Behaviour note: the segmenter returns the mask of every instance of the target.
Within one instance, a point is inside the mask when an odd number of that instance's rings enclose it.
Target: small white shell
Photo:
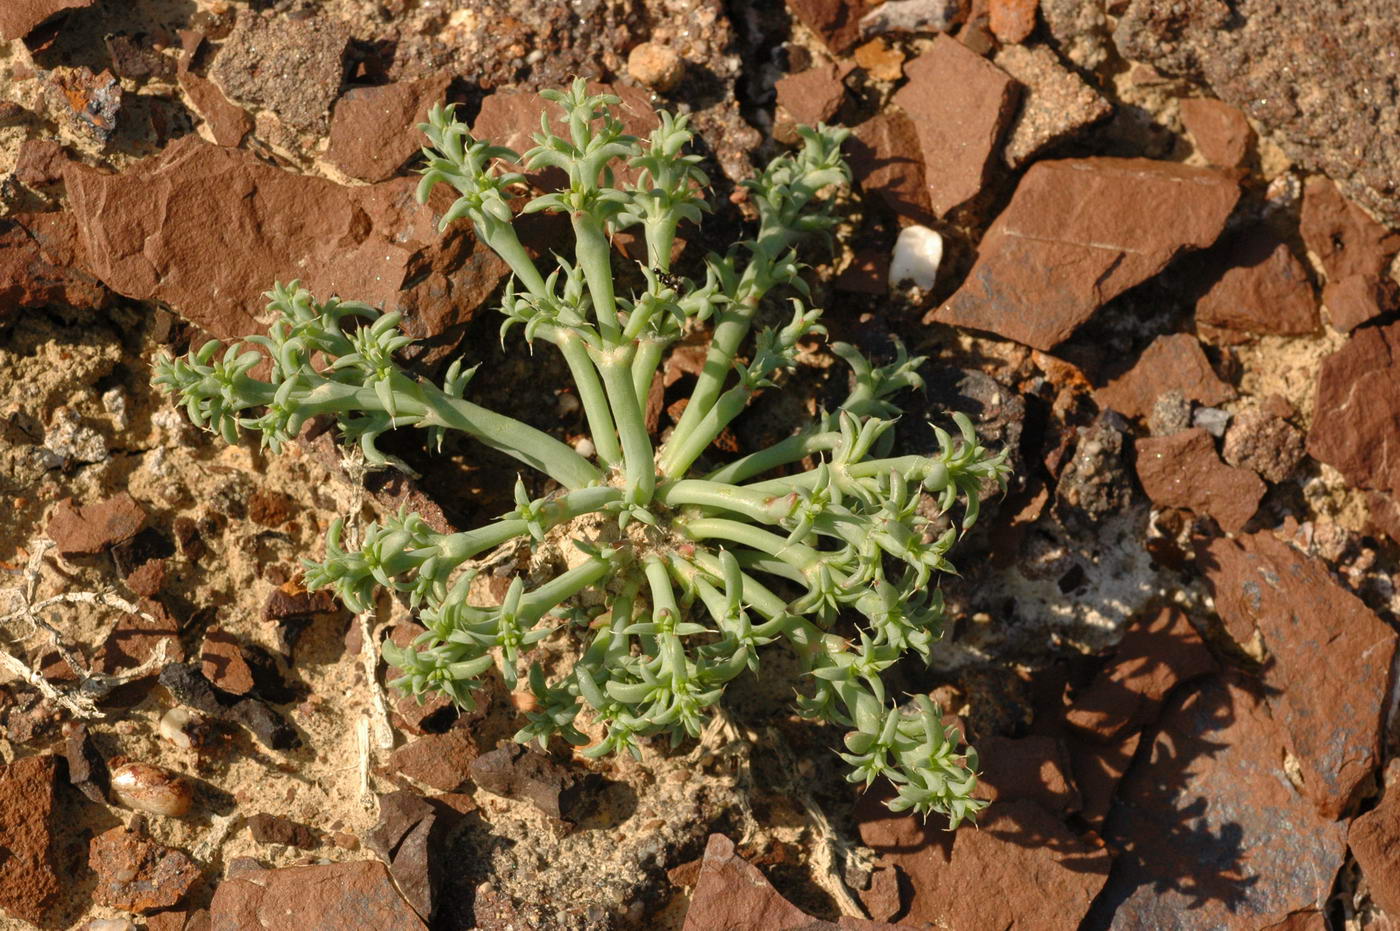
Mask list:
[[[198,724],[200,717],[188,709],[176,707],[171,709],[163,715],[159,723],[158,728],[160,735],[182,749],[190,749],[194,742],[187,730],[191,724]]]
[[[943,242],[940,234],[926,227],[913,225],[902,229],[895,243],[889,271],[889,283],[892,288],[899,288],[904,281],[912,281],[919,289],[927,290],[933,287],[943,254]]]
[[[121,765],[114,770],[111,777],[111,795],[117,803],[131,809],[172,817],[181,817],[189,811],[193,798],[193,787],[184,777],[151,764],[133,762]]]

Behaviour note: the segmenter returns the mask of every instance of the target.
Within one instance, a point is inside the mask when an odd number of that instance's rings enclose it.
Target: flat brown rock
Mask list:
[[[1231,266],[1196,304],[1196,320],[1199,325],[1248,334],[1301,335],[1316,331],[1319,324],[1317,301],[1305,269],[1286,244],[1278,241],[1259,231],[1254,231],[1236,240],[1225,253]]]
[[[1392,278],[1366,274],[1355,274],[1334,282],[1329,282],[1324,288],[1322,297],[1331,325],[1342,332],[1348,333],[1373,319],[1383,311],[1397,305],[1397,293],[1400,289]]]
[[[147,516],[144,508],[128,492],[121,492],[109,498],[78,507],[69,499],[60,502],[50,518],[45,533],[57,543],[58,551],[64,555],[94,554],[134,536],[144,524]]]
[[[159,844],[119,825],[94,837],[89,844],[88,865],[98,876],[92,899],[99,905],[141,913],[175,906],[201,877],[199,866],[182,851]]]
[[[70,215],[66,212],[49,214],[23,214],[0,220],[0,321],[19,309],[56,305],[83,308],[98,308],[106,301],[106,291],[94,278],[74,266],[77,229]]]
[[[393,176],[404,163],[418,153],[423,143],[416,128],[418,123],[426,121],[429,108],[442,100],[451,79],[450,75],[442,74],[415,81],[402,81],[381,86],[360,88],[349,91],[336,102],[331,122],[327,159],[350,176],[369,182],[381,181]]]
[[[961,288],[929,320],[989,332],[1045,351],[1067,338],[1108,300],[1160,272],[1178,253],[1211,245],[1220,233],[1240,194],[1236,183],[1212,171],[1145,159],[1090,158],[1035,162],[1026,173],[1006,209],[995,220],[980,244],[978,259]]]
[[[1212,407],[1235,396],[1233,388],[1218,377],[1196,339],[1188,334],[1170,334],[1157,337],[1142,354],[1135,366],[1126,373],[1095,392],[1095,399],[1101,409],[1112,409],[1131,417],[1145,417],[1150,415],[1159,396],[1169,391],[1178,391],[1187,399]]]
[[[424,931],[426,926],[395,888],[385,866],[377,860],[358,861],[251,871],[224,879],[218,886],[210,906],[210,931],[246,931],[252,927],[269,931],[304,931],[311,928],[375,929],[379,931]]]
[[[1292,788],[1283,770],[1284,737],[1256,690],[1238,677],[1208,677],[1170,702],[1158,730],[1119,789],[1119,799],[1104,829],[1105,839],[1122,851],[1089,926],[1120,929],[1188,927],[1214,928],[1276,928],[1296,913],[1317,912],[1325,904],[1345,855],[1344,827],[1318,816],[1310,803]]]
[[[1116,742],[1155,720],[1168,694],[1179,684],[1216,669],[1216,663],[1182,610],[1174,606],[1164,606],[1135,620],[1115,649],[1113,659],[1088,688],[1078,694],[1066,715],[1067,723],[1085,737],[1102,742]]]
[[[246,110],[229,100],[215,83],[187,70],[179,73],[178,80],[194,109],[205,122],[216,145],[235,147],[241,144],[243,140],[254,128],[253,118]]]
[[[924,168],[924,178],[933,210],[940,216],[976,197],[986,183],[990,169],[1018,100],[1018,85],[1005,72],[949,36],[940,33],[928,50],[905,66],[908,81],[894,96],[893,101],[912,119],[920,144]]]
[[[238,637],[220,628],[212,628],[205,633],[201,650],[201,672],[216,687],[232,694],[245,695],[254,689],[254,677]]]
[[[6,0],[0,7],[0,39],[9,41],[21,39],[51,17],[65,10],[91,6],[94,0]]]
[[[454,729],[442,734],[428,734],[417,737],[393,752],[388,761],[388,769],[439,791],[453,792],[471,777],[471,764],[479,755],[479,750],[469,734],[463,730]]]
[[[1113,114],[1113,105],[1073,71],[1066,67],[1052,49],[1042,45],[1007,45],[994,54],[993,62],[1024,87],[1021,104],[1010,126],[1002,152],[1004,162],[1013,169],[1021,167],[1045,149],[1076,134]]]
[[[1079,792],[1074,780],[1068,754],[1062,741],[1048,736],[1033,735],[1019,738],[987,737],[978,741],[977,747],[982,767],[977,784],[976,797],[986,799],[993,804],[1020,799],[1032,799],[1048,811],[1061,814],[1078,810],[1081,804]]]
[[[1351,823],[1347,837],[1349,847],[1368,883],[1372,899],[1389,915],[1400,914],[1400,783],[1387,787],[1379,805],[1357,818]]]
[[[179,638],[180,626],[159,601],[143,597],[138,603],[144,615],[121,614],[94,658],[93,665],[96,670],[107,675],[112,675],[138,666],[153,656],[162,643],[166,643],[166,661],[177,662],[183,659],[184,654]]]
[[[1323,177],[1313,177],[1305,184],[1300,232],[1308,248],[1319,258],[1329,279],[1339,281],[1353,275],[1384,275],[1392,258],[1400,249],[1400,233],[1391,232],[1360,207],[1344,198],[1333,182]]]
[[[928,189],[924,181],[924,169],[918,135],[913,121],[898,108],[891,108],[858,125],[846,147],[853,177],[866,193],[878,196],[896,216],[925,225],[934,220]]]
[[[1400,495],[1400,377],[1400,322],[1384,327],[1372,327],[1355,331],[1343,347],[1322,361],[1312,426],[1307,443],[1308,454],[1337,469],[1351,483],[1363,489],[1383,492],[1392,496]]]
[[[1238,532],[1254,514],[1267,488],[1264,482],[1250,470],[1230,467],[1220,460],[1211,437],[1204,429],[1195,428],[1168,436],[1140,438],[1136,443],[1136,466],[1139,479],[1149,498],[1160,507],[1183,508],[1212,517],[1229,533]]]
[[[776,82],[777,106],[775,124],[775,136],[780,125],[789,141],[795,141],[796,135],[792,128],[798,125],[814,126],[831,120],[844,101],[846,89],[842,79],[842,70],[834,62],[816,65],[800,73],[787,75]]]
[[[55,836],[58,799],[56,795],[58,764],[56,756],[46,754],[22,758],[0,769],[0,881],[0,910],[13,918],[38,924],[44,921],[67,885],[63,877],[67,873],[60,859],[60,840]]]
[[[1297,758],[1305,792],[1323,818],[1335,819],[1348,807],[1379,761],[1381,722],[1397,635],[1354,595],[1333,580],[1323,562],[1303,554],[1264,532],[1212,543],[1202,559],[1208,585],[1214,597],[1216,609],[1231,636],[1245,644],[1258,632],[1269,657],[1264,676],[1272,716],[1285,736],[1289,751]]]
[[[1024,41],[1035,28],[1039,0],[988,0],[988,20],[990,29],[1000,42],[1008,44],[1016,44]]]
[[[913,931],[911,926],[890,924],[880,921],[843,917],[838,923],[813,918],[782,897],[757,868],[739,856],[732,841],[721,834],[711,834],[706,846],[697,881],[683,925],[683,931],[740,931],[744,929],[761,929],[772,931]]]
[[[142,161],[116,176],[69,164],[65,171],[68,192],[93,272],[115,291],[139,300],[159,300],[215,336],[225,339],[261,332],[262,295],[274,282],[300,279],[321,300],[332,295],[405,310],[405,329],[413,336],[449,337],[466,322],[507,271],[503,262],[478,245],[465,222],[440,235],[435,221],[452,201],[436,198],[429,206],[414,203],[412,179],[398,179],[366,187],[348,187],[271,167],[248,152],[211,145],[191,136],[174,141],[159,155]]]
[[[1180,115],[1199,152],[1210,164],[1223,169],[1234,169],[1240,167],[1248,155],[1254,134],[1245,116],[1236,108],[1222,101],[1210,98],[1185,98],[1179,102]]]

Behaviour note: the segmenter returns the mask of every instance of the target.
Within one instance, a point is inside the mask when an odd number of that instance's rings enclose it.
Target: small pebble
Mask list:
[[[1204,429],[1211,435],[1218,438],[1223,436],[1232,416],[1229,412],[1218,408],[1200,407],[1193,412],[1193,426]]]
[[[590,437],[581,437],[573,442],[573,448],[579,455],[585,458],[592,458],[596,453],[596,448]]]
[[[111,794],[117,803],[134,810],[172,817],[180,817],[189,812],[193,798],[193,789],[188,780],[161,767],[150,764],[133,762],[121,765],[113,771],[110,782]]]
[[[187,708],[177,707],[171,709],[161,718],[158,728],[159,734],[181,749],[191,749],[194,745],[195,741],[190,732],[191,728],[197,728],[203,724],[203,718]]]
[[[136,931],[136,927],[130,919],[118,918],[101,918],[94,919],[82,926],[82,931]]]
[[[678,84],[684,72],[684,62],[676,51],[665,46],[651,42],[644,42],[635,47],[628,56],[627,68],[630,76],[639,83],[655,90],[664,92],[673,88]]]
[[[942,236],[935,231],[919,225],[912,225],[901,230],[895,245],[889,272],[889,283],[892,288],[899,288],[904,281],[912,281],[919,289],[927,290],[933,287],[941,261],[943,252]]]

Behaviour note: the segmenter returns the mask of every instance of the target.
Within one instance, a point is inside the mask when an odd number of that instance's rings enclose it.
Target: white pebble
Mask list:
[[[183,749],[188,749],[192,747],[193,743],[191,736],[186,732],[188,727],[193,723],[198,723],[198,716],[193,712],[184,708],[177,707],[169,710],[160,720],[158,729],[160,734],[172,743]]]
[[[913,225],[904,228],[897,238],[889,270],[889,283],[892,288],[899,288],[904,281],[912,281],[919,289],[927,290],[933,287],[943,254],[943,242],[940,234],[926,227]]]
[[[596,448],[591,438],[585,436],[580,438],[573,442],[573,448],[579,455],[585,458],[592,458],[596,453]]]

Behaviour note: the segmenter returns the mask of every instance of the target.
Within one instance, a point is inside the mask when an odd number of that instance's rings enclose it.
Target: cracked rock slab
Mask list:
[[[1239,198],[1238,184],[1214,171],[1154,160],[1099,157],[1035,162],[1025,174],[1006,209],[994,221],[980,244],[978,259],[961,288],[925,320],[992,333],[1044,351],[1063,341],[1109,300],[1162,271],[1179,253],[1213,244]]]

